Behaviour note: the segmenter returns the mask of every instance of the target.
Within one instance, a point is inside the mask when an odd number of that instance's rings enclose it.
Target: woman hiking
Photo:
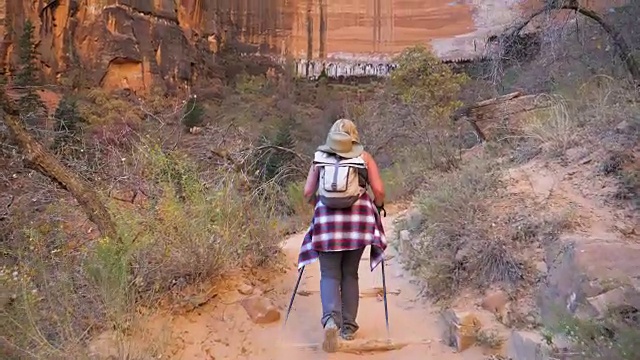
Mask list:
[[[334,123],[327,136],[326,143],[318,147],[304,187],[304,196],[315,204],[314,214],[311,225],[303,240],[298,263],[299,268],[320,259],[320,290],[322,306],[322,314],[321,323],[324,329],[323,350],[327,352],[337,352],[338,332],[344,340],[352,340],[359,327],[356,321],[359,303],[358,269],[365,247],[371,246],[371,271],[382,261],[387,244],[378,209],[383,209],[385,192],[377,165],[372,156],[365,151],[360,143],[357,129],[354,123],[347,119],[340,119]]]

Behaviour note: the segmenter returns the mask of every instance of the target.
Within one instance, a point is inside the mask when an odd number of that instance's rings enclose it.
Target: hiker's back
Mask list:
[[[366,163],[362,156],[351,158],[344,158],[337,155],[321,151],[317,151],[314,155],[314,164],[319,170],[318,195],[320,201],[329,208],[342,209],[351,207],[362,195],[366,190],[366,180],[367,176]]]

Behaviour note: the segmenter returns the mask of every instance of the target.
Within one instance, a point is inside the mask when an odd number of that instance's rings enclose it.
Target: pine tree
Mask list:
[[[203,122],[204,110],[202,106],[198,103],[196,97],[192,96],[187,102],[184,109],[183,113],[183,117],[182,121],[187,129],[201,125]]]
[[[37,56],[35,49],[34,30],[34,26],[28,18],[25,22],[23,32],[18,41],[18,54],[20,62],[18,71],[15,78],[16,85],[21,86],[31,86],[36,85],[37,79],[37,69],[35,63]]]
[[[37,85],[37,71],[36,64],[37,54],[35,50],[34,27],[28,18],[25,22],[23,32],[19,39],[18,44],[19,67],[15,79],[15,85],[26,88],[25,94],[21,98],[19,102],[20,109],[29,117],[33,115],[37,108],[44,108],[39,97],[34,90],[33,86]]]
[[[83,120],[78,111],[76,100],[70,97],[66,96],[61,99],[61,100],[54,114],[55,122],[55,132],[66,133],[72,135],[76,135],[80,124]]]
[[[84,120],[78,112],[76,100],[65,95],[61,100],[54,114],[55,123],[54,128],[56,134],[54,143],[52,145],[53,150],[65,157],[75,156],[78,148],[79,150],[78,144],[81,140],[78,134],[81,130],[80,126]]]

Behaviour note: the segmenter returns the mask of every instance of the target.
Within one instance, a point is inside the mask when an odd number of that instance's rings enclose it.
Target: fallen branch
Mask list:
[[[98,228],[101,234],[114,240],[119,239],[116,226],[109,212],[92,186],[65,166],[42,146],[24,127],[20,118],[20,113],[6,96],[1,98],[2,110],[0,116],[14,135],[24,156],[24,160],[27,166],[36,170],[52,180],[71,193],[81,206],[87,216]]]
[[[454,121],[464,119],[469,122],[481,141],[487,141],[487,136],[477,123],[498,121],[508,117],[523,113],[537,109],[541,109],[550,106],[550,101],[540,101],[539,94],[526,95],[519,92],[516,92],[472,104],[458,110],[453,116]]]

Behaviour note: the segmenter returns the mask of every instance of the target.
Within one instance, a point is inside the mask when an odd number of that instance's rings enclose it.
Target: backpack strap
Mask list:
[[[353,167],[358,168],[366,168],[366,164],[364,160],[361,156],[359,157],[349,159],[347,158],[342,158],[334,154],[331,154],[319,151],[315,151],[313,163],[317,166],[338,165],[344,165]]]

